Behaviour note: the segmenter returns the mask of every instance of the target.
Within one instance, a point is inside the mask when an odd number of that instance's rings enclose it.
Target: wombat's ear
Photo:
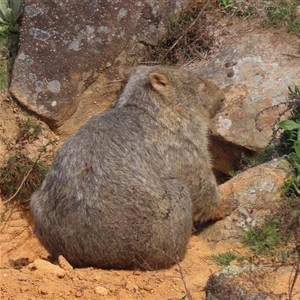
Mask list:
[[[170,82],[169,78],[166,75],[159,73],[154,72],[149,74],[149,80],[153,88],[157,90],[160,93],[164,93],[167,89]]]
[[[132,71],[134,68],[129,66],[123,65],[121,65],[118,69],[119,74],[121,78],[124,82],[127,82],[132,72]]]

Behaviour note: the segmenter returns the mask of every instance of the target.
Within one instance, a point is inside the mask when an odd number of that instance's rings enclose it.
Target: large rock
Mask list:
[[[240,31],[230,32],[230,38],[234,41],[229,45],[224,47],[216,57],[204,66],[196,64],[189,66],[200,75],[211,79],[224,90],[226,96],[225,107],[215,118],[213,122],[213,142],[212,150],[216,169],[227,174],[232,170],[238,170],[242,152],[249,154],[263,149],[268,145],[281,113],[286,109],[285,105],[277,105],[288,101],[288,86],[300,85],[300,58],[297,54],[299,45],[293,41],[292,37],[283,32],[279,36],[274,31],[258,29],[243,36],[240,32],[247,30],[240,25]],[[287,118],[287,114],[282,118]]]
[[[288,277],[292,271],[291,267],[288,274],[285,267],[277,268],[275,277],[275,268],[258,267],[250,265],[242,268],[234,266],[229,266],[211,275],[206,285],[206,300],[265,300],[286,299],[285,293],[276,293],[276,278]],[[283,277],[279,277],[280,274]]]
[[[241,246],[241,236],[244,231],[254,226],[261,226],[265,221],[265,217],[276,208],[280,207],[282,199],[282,184],[290,175],[292,171],[288,162],[284,159],[275,159],[268,162],[249,169],[237,175],[225,183],[219,186],[219,191],[223,199],[232,198],[237,201],[238,206],[232,214],[224,219],[205,229],[201,233],[201,237],[204,237],[214,249],[220,248],[229,243]]]
[[[217,135],[227,141],[254,151],[260,150],[266,147],[272,134],[272,125],[274,125],[279,114],[284,110],[285,106],[277,107],[276,105],[288,101],[288,86],[292,86],[299,85],[300,71],[300,58],[296,56],[297,50],[297,45],[292,44],[290,36],[282,35],[280,40],[276,39],[276,35],[272,31],[263,31],[240,37],[237,43],[221,51],[219,55],[202,69],[199,73],[213,79],[217,85],[224,89],[226,96],[225,109],[217,115],[214,131]],[[264,109],[268,109],[261,113]]]
[[[182,9],[187,6],[190,0],[170,1],[152,1],[148,0],[135,1],[131,0],[121,1],[106,1],[102,0],[90,1],[61,1],[51,0],[47,1],[27,0],[25,4],[21,35],[21,40],[19,52],[15,62],[10,90],[20,103],[37,114],[53,127],[58,127],[74,113],[78,106],[81,93],[90,85],[95,82],[101,71],[112,65],[121,52],[130,51],[140,40],[152,44],[165,33],[169,21]]]

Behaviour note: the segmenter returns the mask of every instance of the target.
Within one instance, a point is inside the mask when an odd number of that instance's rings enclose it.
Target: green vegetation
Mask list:
[[[230,265],[230,264],[233,260],[237,260],[237,257],[235,253],[231,251],[228,251],[228,252],[216,254],[217,255],[213,255],[210,257],[212,261],[213,261],[217,264],[221,266],[226,266]]]
[[[271,213],[267,218],[266,222],[261,226],[256,226],[248,228],[242,237],[242,242],[245,247],[249,248],[254,255],[271,259],[283,262],[290,258],[295,259],[300,255],[298,252],[297,243],[300,237],[298,231],[298,219],[300,216],[300,198],[288,197],[282,201],[283,202],[280,208]]]
[[[300,196],[300,104],[299,106],[300,98],[300,90],[298,86],[293,89],[289,86],[289,96],[290,102],[295,106],[292,106],[291,117],[287,120],[285,120],[279,123],[279,127],[284,130],[281,136],[279,148],[280,153],[285,155],[286,158],[294,168],[295,172],[295,179],[290,181],[296,193]]]
[[[294,172],[289,179],[284,182],[282,189],[284,195],[281,206],[270,213],[263,226],[250,227],[245,233],[243,237],[243,244],[249,248],[255,255],[267,257],[275,257],[283,261],[291,258],[299,264],[300,254],[300,230],[299,232],[300,220],[300,104],[300,90],[297,85],[293,88],[289,87],[289,99],[285,104],[287,107],[286,111],[291,110],[291,116],[286,120],[280,122],[278,126],[281,131],[279,138],[276,138],[278,130],[274,132],[274,137],[272,142],[273,150],[277,156],[284,156],[289,162],[294,169]]]
[[[268,256],[273,255],[275,251],[281,240],[280,236],[278,234],[278,227],[282,224],[277,220],[275,219],[268,222],[261,227],[251,227],[245,232],[245,236],[243,238],[243,244],[249,248],[253,253],[257,255]]]
[[[7,86],[7,81],[6,70],[5,65],[0,59],[0,91],[6,88]]]
[[[147,51],[144,55],[148,63],[174,65],[192,60],[196,57],[200,58],[204,56],[209,52],[213,45],[214,38],[212,33],[208,29],[208,21],[205,13],[203,13],[202,7],[197,5],[192,9],[181,13],[176,19],[170,20],[168,31],[165,37],[158,42],[157,45],[144,44],[147,46]]]
[[[225,7],[227,9],[233,7],[234,4],[234,0],[218,0],[220,1],[220,5]]]
[[[272,159],[274,152],[274,146],[271,142],[266,148],[258,152],[254,153],[251,155],[245,154],[247,153],[242,153],[241,158],[241,162],[244,167],[253,167],[268,161]]]
[[[283,0],[269,1],[263,0],[259,1],[253,0],[219,0],[220,7],[225,9],[229,13],[236,16],[239,16],[245,19],[250,18],[261,18],[263,26],[284,27],[290,33],[294,34],[300,32],[300,15],[297,16],[300,12],[296,10],[300,4],[300,0]]]
[[[17,121],[17,123],[19,127],[20,133],[19,131],[20,136],[19,140],[22,139],[28,140],[29,142],[33,139],[37,139],[42,130],[41,124],[38,123],[34,121],[30,118],[26,118],[28,119],[21,119]]]
[[[0,91],[8,87],[13,64],[15,56],[17,52],[19,40],[19,34],[22,12],[23,0],[0,0]]]
[[[8,87],[11,74],[14,60],[18,49],[19,37],[19,33],[14,32],[10,32],[7,27],[6,30],[2,31],[0,29],[0,91]]]
[[[18,32],[19,30],[19,25],[18,23],[21,17],[23,2],[22,0],[0,0],[0,24],[3,24],[2,25],[1,29],[6,27],[4,26],[8,26],[9,30],[13,32]]]
[[[22,199],[22,203],[27,202],[31,194],[38,188],[42,181],[45,177],[47,173],[48,169],[42,161],[34,161],[28,158],[27,156],[20,153],[17,153],[8,159],[4,167],[0,169],[1,191],[5,198],[9,198],[13,196],[17,193],[19,196],[14,199]]]
[[[300,1],[277,0],[279,1],[271,1],[267,6],[266,10],[267,16],[263,23],[266,26],[284,26],[287,30],[287,31],[291,33],[295,33],[300,32],[300,19],[297,19],[296,13],[296,9],[299,4],[300,6]]]
[[[36,139],[38,139],[42,129],[41,124],[29,117],[25,119],[21,119],[17,122],[19,129],[18,137],[16,141],[18,143],[19,147],[12,156],[8,158],[3,167],[0,168],[0,183],[1,181],[0,190],[2,195],[8,200],[4,202],[8,202],[13,199],[18,200],[22,199],[22,203],[27,202],[31,194],[37,189],[48,172],[48,168],[45,163],[41,158],[42,154],[46,152],[49,145],[55,143],[55,140],[49,142],[39,150],[37,158],[31,160],[25,153],[25,145],[32,142]],[[9,145],[9,140],[5,142]]]

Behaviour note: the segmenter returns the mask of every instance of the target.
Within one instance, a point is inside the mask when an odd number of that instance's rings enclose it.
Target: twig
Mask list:
[[[159,61],[141,61],[143,62],[138,62],[141,64],[159,64]]]
[[[0,229],[0,230],[1,235],[3,231],[5,227],[5,226],[13,213],[15,208],[17,204],[17,202],[14,202],[13,206],[8,216],[4,222],[3,223],[3,224]]]
[[[300,58],[300,55],[291,54],[287,53],[282,53],[283,55],[288,56],[292,58]]]
[[[295,272],[293,276],[292,277],[292,272],[291,274],[292,278],[291,276],[289,283],[289,288],[288,299],[291,300],[292,300],[295,295],[299,293],[299,291],[294,294],[293,293],[294,288],[299,274],[300,274],[300,247],[297,246],[296,249],[296,253],[297,251],[298,256],[297,260],[295,264]]]
[[[180,258],[179,258],[178,254],[176,254],[177,256],[176,260],[177,259],[176,263],[179,269],[181,279],[183,283],[185,290],[187,299],[189,300],[193,300],[193,298],[191,294],[189,289],[188,288],[185,277],[185,274],[180,262]]]
[[[161,61],[163,61],[172,50],[178,43],[189,31],[196,23],[204,11],[206,7],[207,7],[211,0],[208,0],[203,7],[194,20],[190,25],[184,32],[173,44],[168,50],[164,56],[162,57]]]

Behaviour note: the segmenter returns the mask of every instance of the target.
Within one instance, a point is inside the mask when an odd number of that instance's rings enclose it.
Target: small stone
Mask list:
[[[28,276],[22,276],[18,277],[18,280],[21,281],[26,281],[30,279],[30,277]]]
[[[105,288],[100,286],[97,286],[95,289],[95,293],[98,294],[105,296],[108,295],[109,291]]]
[[[240,265],[240,264],[237,260],[233,260],[230,262],[230,266],[235,266],[239,267]]]
[[[69,262],[61,255],[58,258],[58,263],[61,268],[67,271],[69,271],[73,270],[73,268]]]
[[[22,293],[26,292],[28,289],[26,286],[21,286],[20,291]]]
[[[84,275],[82,274],[78,274],[77,277],[79,280],[83,280],[86,279]]]
[[[40,294],[45,295],[47,295],[49,293],[47,289],[45,287],[41,287],[39,290]]]
[[[79,298],[83,296],[83,292],[79,291],[78,290],[75,294],[75,297]]]
[[[138,286],[134,284],[130,281],[128,281],[125,286],[128,291],[138,292],[139,288]]]
[[[65,276],[66,272],[66,271],[59,267],[59,266],[51,264],[50,262],[41,259],[37,259],[31,264],[29,264],[29,267],[31,271],[34,267],[37,270],[43,271],[45,273],[51,273],[55,275],[59,278],[63,278]]]
[[[144,290],[148,292],[151,292],[153,289],[153,287],[146,285],[145,285],[141,288]]]
[[[31,271],[33,271],[37,269],[35,265],[33,264],[35,263],[31,263],[28,265],[28,269]]]

